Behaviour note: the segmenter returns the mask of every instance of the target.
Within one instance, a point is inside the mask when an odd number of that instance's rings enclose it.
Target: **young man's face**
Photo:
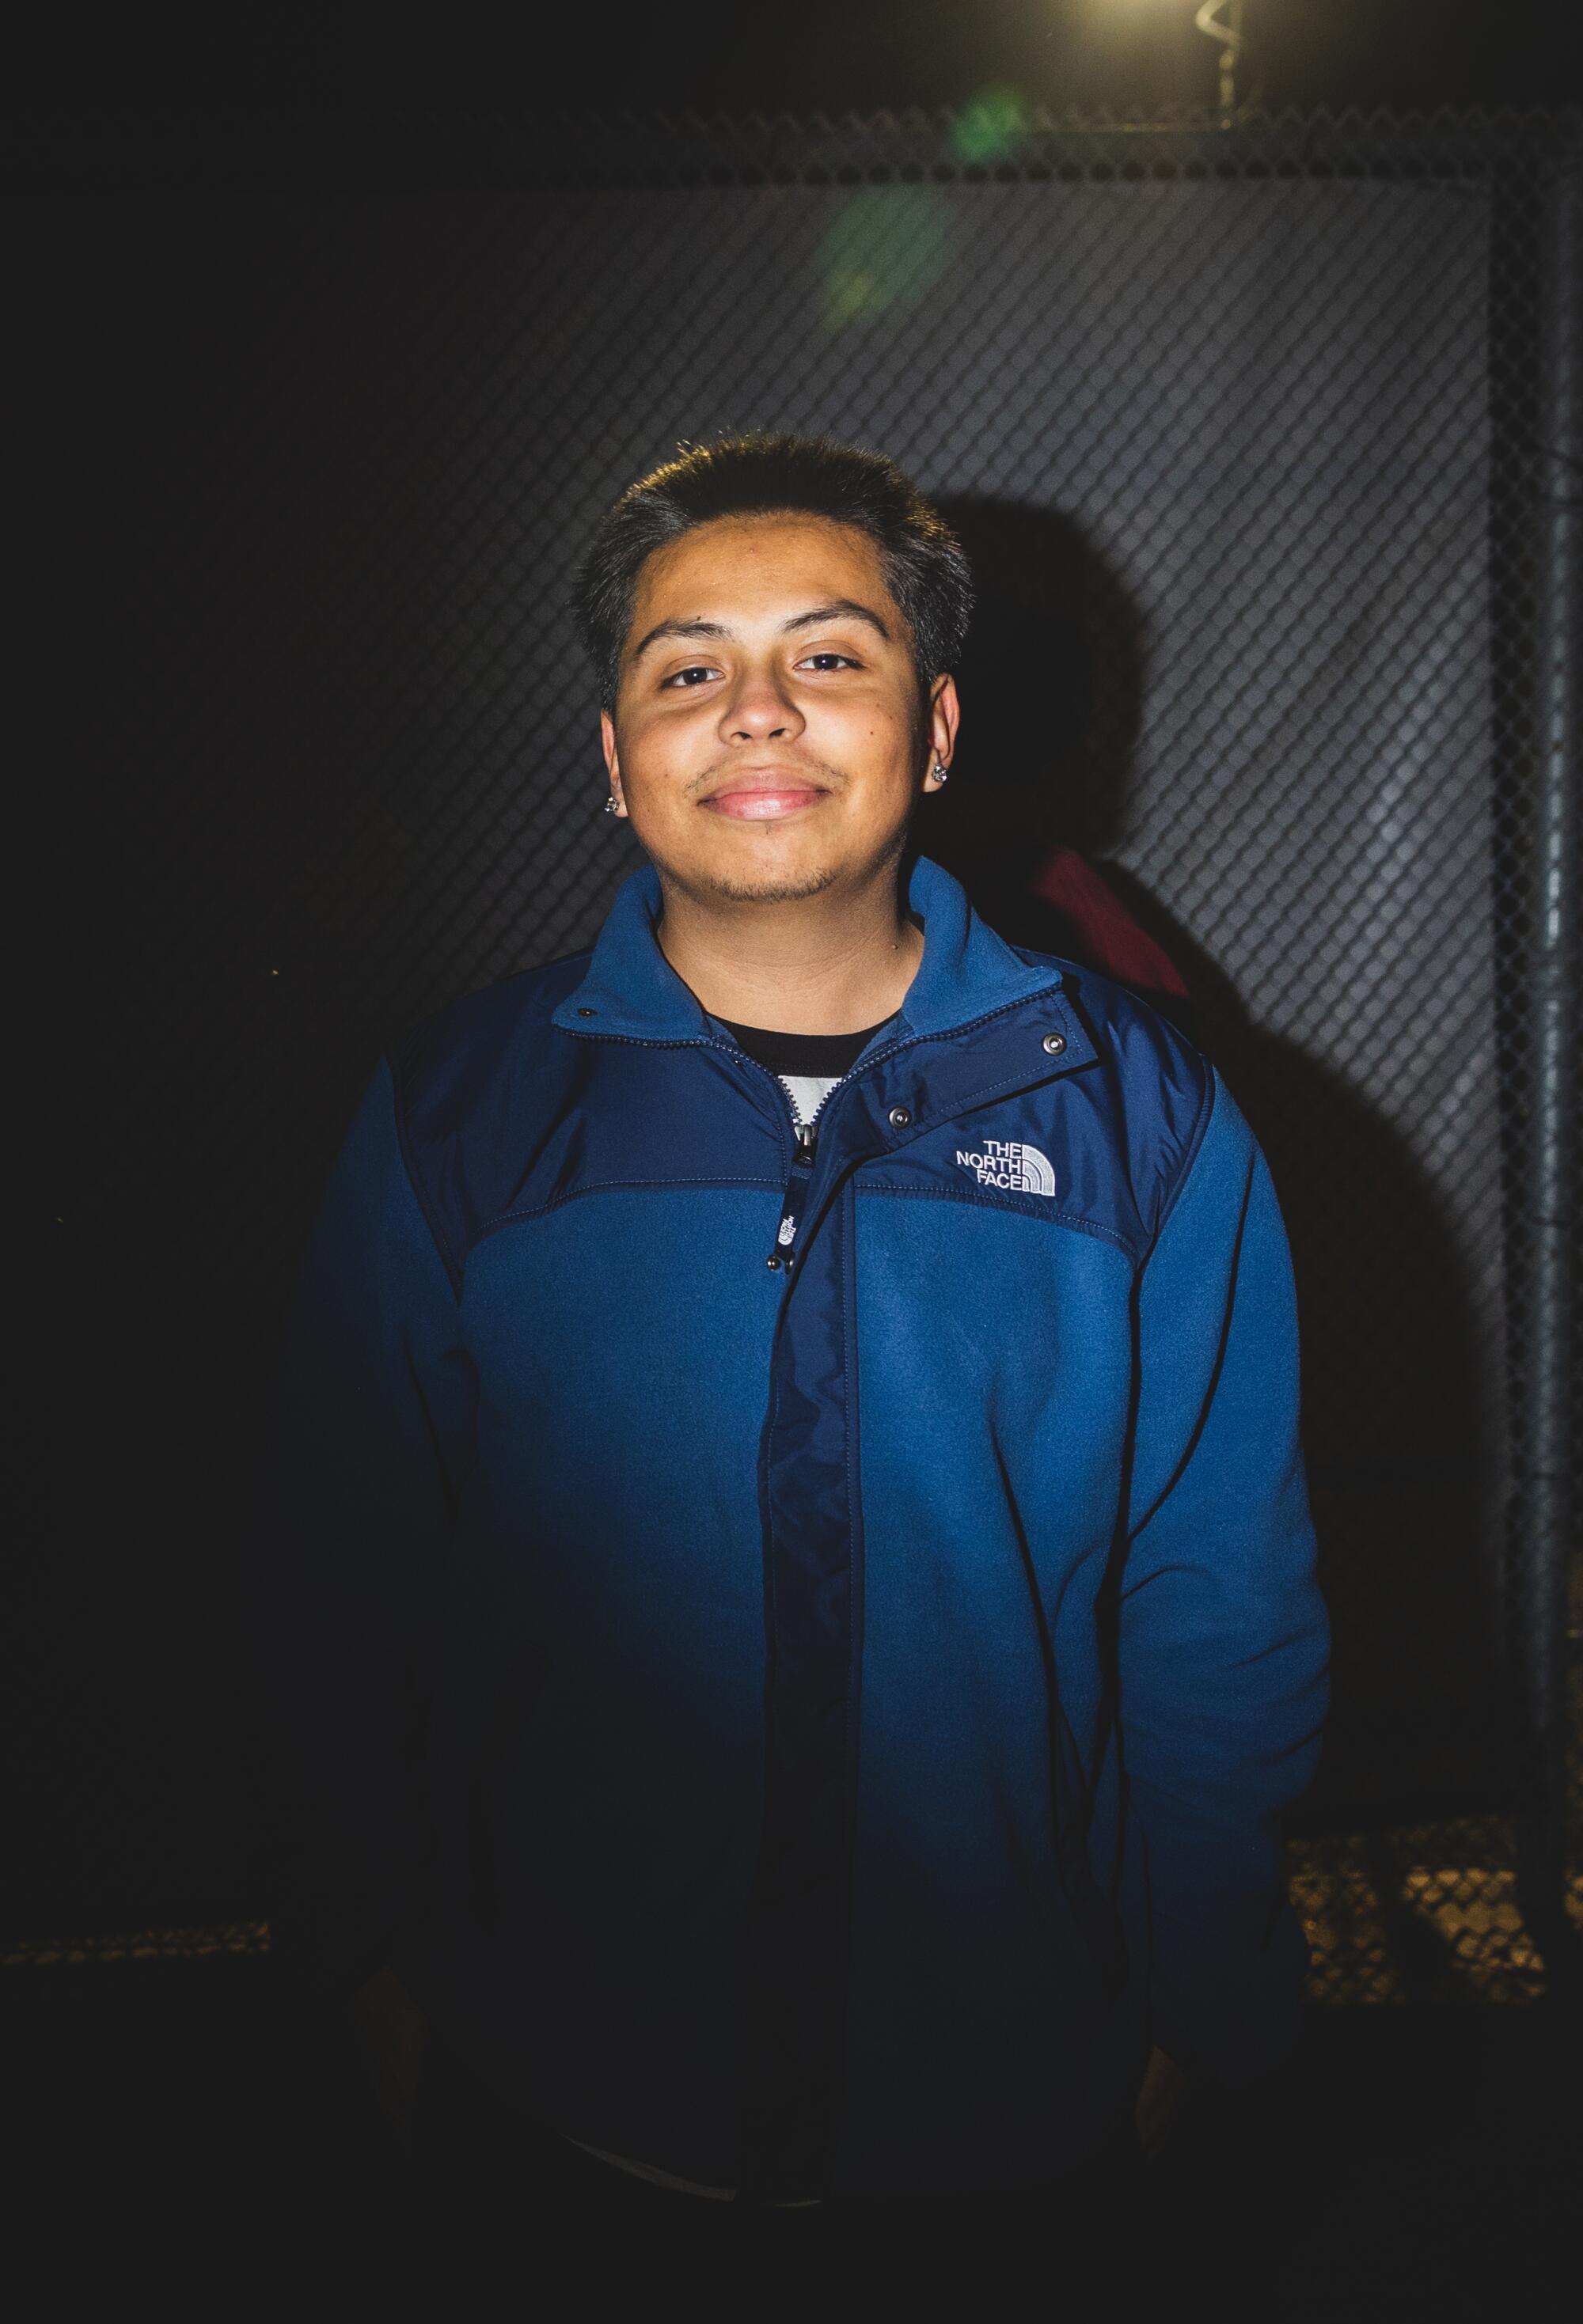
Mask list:
[[[719,519],[696,528],[645,561],[622,659],[615,716],[601,719],[611,780],[640,840],[662,873],[698,900],[789,900],[864,881],[899,855],[920,789],[934,788],[935,753],[949,760],[958,714],[950,678],[936,680],[930,716],[923,715],[906,623],[885,583],[879,551],[865,533],[820,518],[780,515]]]

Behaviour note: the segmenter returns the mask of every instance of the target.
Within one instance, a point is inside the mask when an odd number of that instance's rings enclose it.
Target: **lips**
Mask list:
[[[716,812],[741,820],[773,820],[804,809],[828,795],[822,788],[770,770],[763,772],[746,772],[731,779],[728,785],[699,803]]]

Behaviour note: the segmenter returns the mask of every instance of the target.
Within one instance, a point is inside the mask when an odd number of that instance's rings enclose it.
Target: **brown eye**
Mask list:
[[[663,687],[674,687],[691,684],[716,675],[709,666],[697,665],[674,673],[662,682]]]

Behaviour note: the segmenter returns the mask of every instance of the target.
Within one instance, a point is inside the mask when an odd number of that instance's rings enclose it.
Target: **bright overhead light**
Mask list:
[[[1220,42],[1219,71],[1219,110],[1224,121],[1235,108],[1235,81],[1236,63],[1244,43],[1243,22],[1245,0],[1204,0],[1195,14],[1195,26],[1199,32]]]

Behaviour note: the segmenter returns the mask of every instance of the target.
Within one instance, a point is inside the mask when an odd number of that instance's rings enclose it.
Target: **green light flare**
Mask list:
[[[826,329],[834,333],[859,318],[917,305],[938,282],[949,261],[951,219],[949,203],[933,189],[902,186],[867,189],[856,194],[837,217],[820,242],[818,259],[822,292],[822,318]]]
[[[1009,86],[988,87],[977,94],[966,104],[952,130],[952,148],[961,160],[978,162],[1000,159],[1009,152],[1028,126],[1027,112],[1020,95]]]

